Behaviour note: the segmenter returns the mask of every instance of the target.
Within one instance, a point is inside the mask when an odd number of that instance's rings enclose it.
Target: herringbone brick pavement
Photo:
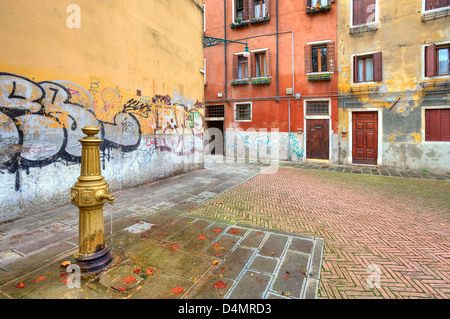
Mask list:
[[[429,181],[377,176],[369,176],[289,169],[279,169],[276,174],[262,174],[196,208],[194,214],[321,237],[325,240],[318,298],[450,298],[450,202],[449,197],[450,183],[439,181]]]

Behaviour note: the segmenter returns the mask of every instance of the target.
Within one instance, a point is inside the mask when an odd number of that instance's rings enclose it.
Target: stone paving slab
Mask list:
[[[209,169],[188,173],[161,181],[114,193],[116,200],[115,205],[105,205],[104,212],[106,244],[112,249],[114,260],[108,269],[93,276],[82,276],[77,283],[70,268],[77,266],[60,267],[63,261],[76,263],[73,256],[77,248],[78,235],[78,210],[71,205],[56,208],[29,216],[0,224],[0,298],[32,299],[37,298],[87,298],[91,299],[112,298],[190,298],[194,299],[265,298],[316,298],[318,285],[312,291],[306,283],[320,278],[320,263],[306,265],[312,275],[300,285],[287,286],[289,277],[276,283],[277,291],[273,287],[282,265],[291,262],[284,257],[296,250],[294,243],[305,240],[304,236],[195,216],[189,212],[205,201],[212,200],[221,192],[231,189],[261,172],[261,166],[244,164],[234,165],[225,164]],[[307,255],[309,260],[320,259],[324,241],[314,237],[307,237],[316,249],[301,254]],[[292,296],[289,289],[296,291]]]

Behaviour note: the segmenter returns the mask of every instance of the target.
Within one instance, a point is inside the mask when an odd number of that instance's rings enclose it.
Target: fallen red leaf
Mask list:
[[[226,284],[221,280],[219,282],[215,283],[213,283],[213,285],[214,287],[219,289],[224,288],[228,285]]]
[[[59,278],[63,278],[67,276],[67,272],[64,272],[60,274]]]
[[[138,269],[133,270],[133,273],[138,274],[140,272],[141,268],[136,268]]]
[[[221,245],[217,243],[214,243],[213,246],[218,247]]]
[[[157,236],[160,237],[165,235],[162,233],[158,233]]]
[[[291,277],[291,274],[290,273],[286,271],[286,277],[285,275],[284,279],[287,279]]]
[[[65,279],[61,281],[61,283],[66,284],[70,282],[71,282],[71,278],[69,277],[67,278],[65,278]]]
[[[151,275],[153,272],[153,268],[149,269],[146,269],[146,273],[147,275]]]
[[[262,281],[262,278],[259,277],[255,279],[258,281]]]
[[[41,281],[45,281],[46,280],[46,276],[41,276],[37,278],[33,281],[36,283],[40,282]]]
[[[177,287],[171,289],[171,293],[173,293],[177,295],[178,294],[184,291],[185,290],[181,287],[177,286]]]
[[[179,248],[180,246],[180,244],[174,243],[169,247],[169,250],[175,250]]]
[[[25,286],[22,281],[20,284],[16,285],[15,289],[16,288],[24,288]]]
[[[240,232],[240,230],[232,228],[231,230],[230,228],[230,234],[236,234]]]
[[[214,232],[217,233],[223,231],[220,229],[214,229]]]
[[[197,235],[197,238],[201,240],[204,240],[206,237],[206,235]]]
[[[121,287],[117,289],[120,293],[121,292],[125,290],[127,288],[123,287]]]
[[[136,280],[134,276],[128,276],[122,279],[124,280],[122,282],[129,284],[135,281]]]

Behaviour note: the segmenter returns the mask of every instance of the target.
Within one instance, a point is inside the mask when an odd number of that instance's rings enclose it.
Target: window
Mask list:
[[[236,103],[235,106],[235,121],[251,121],[252,119],[252,108],[250,103]]]
[[[352,0],[352,25],[355,26],[376,22],[375,21],[376,0]]]
[[[440,8],[447,7],[445,6],[450,6],[450,0],[424,0],[425,2],[425,9],[426,11]]]
[[[254,18],[261,18],[265,17],[266,8],[265,7],[265,0],[254,0]]]
[[[450,75],[450,44],[442,45],[438,45],[435,44],[425,47],[425,77],[442,76],[446,76]]]
[[[236,10],[235,21],[238,17],[241,21],[244,20],[244,0],[236,0],[235,2]]]
[[[246,57],[242,56],[238,56],[238,79],[241,79],[248,78],[248,60]]]
[[[316,42],[310,43],[305,46],[305,73],[313,73],[328,72],[332,73],[335,69],[335,43],[331,41],[325,41],[323,42]]]
[[[265,52],[255,53],[255,76],[258,77],[262,77],[266,76],[266,56]]]
[[[306,115],[327,115],[329,114],[328,107],[328,102],[326,101],[308,101],[306,105],[307,105],[306,111]]]
[[[324,46],[316,46],[312,47],[312,72],[326,72],[327,70],[327,47],[326,45]]]
[[[382,55],[381,51],[376,53],[366,55],[354,56],[353,77],[353,81],[354,83],[378,81],[382,81]]]
[[[425,141],[450,141],[450,109],[425,109]]]
[[[206,117],[209,118],[218,118],[223,117],[225,116],[224,105],[207,105],[206,108]]]

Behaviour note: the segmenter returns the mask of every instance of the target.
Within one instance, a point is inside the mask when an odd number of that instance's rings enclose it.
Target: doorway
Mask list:
[[[309,159],[318,159],[329,160],[329,119],[306,119],[306,157]]]
[[[352,158],[354,164],[360,164],[377,165],[378,151],[378,112],[374,111],[375,112],[352,112],[352,125],[353,129],[352,134]]]

